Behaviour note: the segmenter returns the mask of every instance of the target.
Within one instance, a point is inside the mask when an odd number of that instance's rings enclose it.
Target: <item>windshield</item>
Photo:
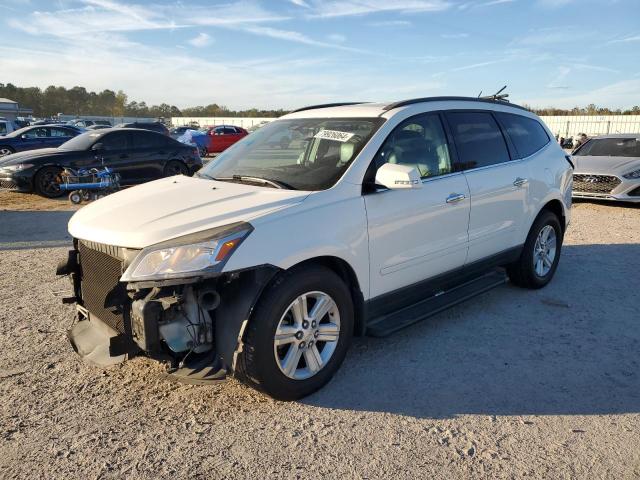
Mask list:
[[[613,138],[593,139],[587,142],[584,146],[574,153],[575,156],[603,156],[626,157],[640,157],[640,142],[638,138],[628,137],[630,138]]]
[[[57,148],[67,150],[79,151],[86,150],[99,138],[104,134],[104,132],[96,131],[90,131],[79,135],[69,140]]]
[[[372,135],[383,122],[381,118],[330,118],[315,118],[311,119],[285,119],[271,122],[232,146],[209,163],[198,175],[206,178],[253,183],[249,177],[268,180],[285,188],[313,191],[330,188],[342,175]]]

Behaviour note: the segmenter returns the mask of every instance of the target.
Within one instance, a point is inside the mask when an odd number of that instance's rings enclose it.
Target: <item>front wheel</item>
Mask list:
[[[538,217],[531,228],[519,259],[507,267],[507,272],[512,283],[521,287],[535,289],[541,288],[547,285],[553,277],[557,268],[560,256],[563,239],[563,232],[559,219],[553,212],[543,211]]]
[[[353,306],[348,288],[339,276],[324,267],[316,266],[284,273],[264,293],[249,324],[239,365],[240,376],[250,385],[264,391],[275,399],[284,400],[294,400],[310,394],[322,387],[329,381],[342,363],[351,340],[353,329]]]
[[[44,167],[36,173],[34,180],[34,189],[37,194],[49,198],[56,198],[61,196],[65,193],[60,188],[60,184],[62,180],[61,175],[62,169],[55,167]]]

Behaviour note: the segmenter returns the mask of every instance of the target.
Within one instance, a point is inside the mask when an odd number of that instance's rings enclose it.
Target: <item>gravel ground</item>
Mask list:
[[[0,212],[0,349],[3,367],[0,373],[0,477],[5,478],[330,478],[640,478],[640,330],[638,326],[640,254],[640,208],[578,202],[555,280],[544,290],[530,292],[506,285],[385,339],[357,339],[336,378],[320,392],[298,403],[275,402],[231,380],[212,386],[189,386],[165,381],[160,366],[142,357],[103,372],[80,362],[64,338],[73,313],[54,296],[67,285],[55,281],[54,267],[69,240],[64,227],[72,212]]]

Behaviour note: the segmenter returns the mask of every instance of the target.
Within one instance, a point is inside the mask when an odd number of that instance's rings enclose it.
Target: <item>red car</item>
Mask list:
[[[209,137],[208,149],[208,153],[218,153],[223,151],[241,139],[248,135],[248,131],[240,127],[225,125],[217,126],[210,127],[207,133]]]

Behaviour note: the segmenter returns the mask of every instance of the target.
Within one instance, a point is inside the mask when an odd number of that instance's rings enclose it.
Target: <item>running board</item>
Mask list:
[[[501,285],[507,282],[507,275],[501,271],[495,271],[476,278],[446,291],[440,292],[430,297],[390,314],[380,317],[367,325],[366,334],[375,337],[385,337],[399,330],[436,314],[450,307]]]

